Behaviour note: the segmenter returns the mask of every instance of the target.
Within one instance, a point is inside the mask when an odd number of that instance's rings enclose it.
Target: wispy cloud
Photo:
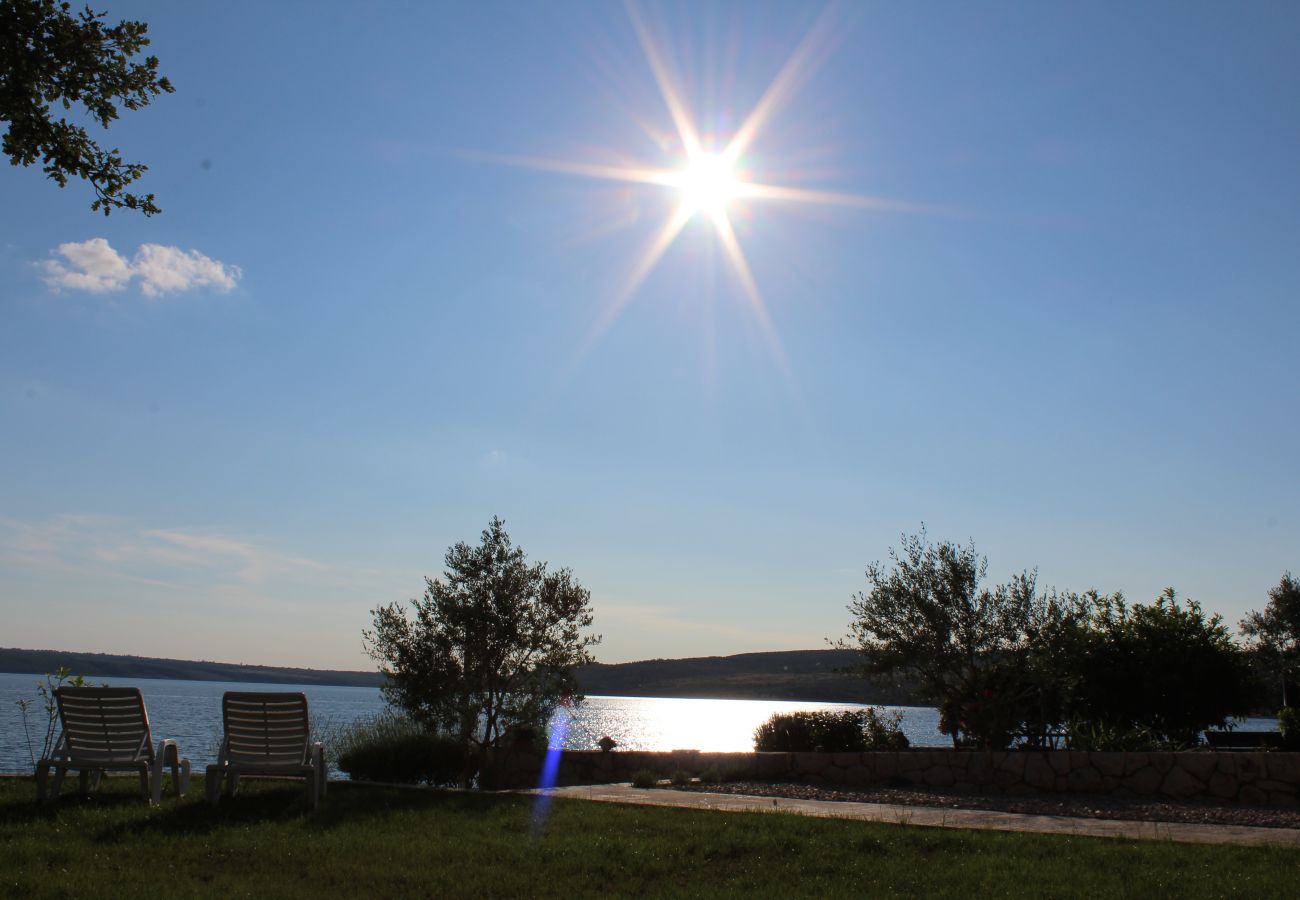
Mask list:
[[[202,572],[205,579],[245,584],[324,577],[332,580],[357,578],[365,571],[329,565],[310,559],[289,555],[254,540],[189,529],[140,529],[112,516],[78,515],[58,515],[41,522],[26,522],[0,516],[0,563],[52,573],[61,572],[94,573],[134,578],[192,578]]]
[[[60,244],[50,255],[60,257],[38,263],[48,287],[56,291],[82,291],[97,293],[123,291],[134,281],[143,295],[151,298],[203,288],[224,292],[232,290],[242,276],[241,268],[212,259],[196,250],[184,250],[178,247],[149,243],[141,245],[130,260],[116,250],[103,238],[93,238],[86,241]]]

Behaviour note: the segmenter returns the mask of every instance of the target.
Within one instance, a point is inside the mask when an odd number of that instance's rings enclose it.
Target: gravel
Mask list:
[[[934,789],[889,787],[880,785],[828,787],[782,782],[739,781],[719,784],[695,784],[674,787],[679,790],[827,801],[860,802],[998,811],[1031,814],[1106,819],[1293,828],[1300,828],[1300,809],[1287,807],[1229,805],[1207,801],[1184,801],[1108,795],[1027,795],[959,793]]]

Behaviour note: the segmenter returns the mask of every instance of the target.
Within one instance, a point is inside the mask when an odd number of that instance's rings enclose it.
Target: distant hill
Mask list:
[[[838,649],[750,653],[721,657],[650,660],[615,664],[592,664],[577,671],[580,688],[586,695],[780,700],[898,704],[911,702],[907,689],[836,672],[859,661],[857,653]],[[42,674],[64,667],[77,674],[101,678],[124,677],[214,681],[361,686],[376,687],[383,683],[379,672],[291,668],[118,655],[0,648],[0,672]]]
[[[383,680],[379,672],[303,669],[118,655],[42,650],[31,650],[0,648],[0,672],[44,674],[65,666],[75,674],[104,678],[119,677],[214,681],[333,685],[378,687]]]
[[[784,700],[892,704],[912,703],[908,689],[883,681],[847,675],[835,670],[860,664],[861,658],[856,651],[828,649],[750,653],[721,657],[650,660],[617,664],[594,664],[578,670],[580,689],[587,695]]]

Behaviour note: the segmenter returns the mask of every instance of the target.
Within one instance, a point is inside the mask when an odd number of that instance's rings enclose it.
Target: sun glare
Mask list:
[[[779,339],[731,219],[733,207],[762,201],[836,206],[885,211],[921,212],[923,208],[881,198],[751,180],[751,170],[738,171],[738,163],[750,150],[780,106],[786,104],[805,81],[830,38],[835,24],[830,8],[822,14],[791,55],[751,111],[718,152],[706,151],[698,126],[675,83],[666,60],[646,26],[633,0],[629,0],[627,10],[679,140],[680,168],[493,155],[500,162],[567,174],[675,190],[681,198],[676,209],[655,233],[634,264],[627,281],[602,311],[584,347],[590,347],[618,316],[631,297],[691,220],[701,214],[711,221],[726,260],[778,363],[786,368]]]
[[[726,206],[737,194],[739,182],[728,160],[721,155],[711,154],[701,154],[690,161],[680,174],[678,184],[681,191],[683,204],[691,212],[703,212],[714,216],[724,213]]]

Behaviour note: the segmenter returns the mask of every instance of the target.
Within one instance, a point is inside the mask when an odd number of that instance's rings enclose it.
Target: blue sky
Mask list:
[[[0,644],[344,668],[367,667],[359,636],[374,605],[416,597],[452,542],[474,539],[495,514],[532,557],[570,568],[592,592],[603,661],[814,647],[843,634],[864,567],[925,521],[932,538],[975,541],[996,581],[1037,565],[1043,585],[1113,591],[1147,602],[1168,584],[1234,622],[1300,561],[1300,252],[1299,9],[1293,3],[983,4],[620,4],[113,4],[110,17],[144,19],[175,93],[115,123],[105,141],[146,164],[163,215],[91,214],[84,184],[58,189],[37,170],[0,166]],[[725,206],[770,329],[704,211],[691,218],[632,293],[625,290],[638,262],[682,201],[679,189],[554,171],[564,166],[680,168],[683,147],[634,23],[638,16],[706,150],[725,147],[793,55],[803,65],[736,165],[743,180],[896,203],[898,209],[740,197]]]

